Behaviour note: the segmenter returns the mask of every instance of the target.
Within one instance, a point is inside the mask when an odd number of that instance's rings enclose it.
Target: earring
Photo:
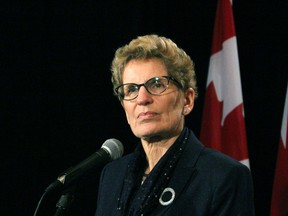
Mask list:
[[[183,115],[185,115],[189,114],[190,110],[190,107],[185,106],[183,111]]]
[[[183,111],[183,115],[186,115],[187,113],[187,109],[184,109]]]

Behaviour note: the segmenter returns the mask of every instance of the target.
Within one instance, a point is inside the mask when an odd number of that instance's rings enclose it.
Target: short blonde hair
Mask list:
[[[180,48],[170,39],[156,35],[146,35],[144,36],[140,36],[133,40],[128,44],[122,47],[118,48],[113,59],[111,67],[113,88],[114,88],[114,93],[116,96],[115,88],[122,84],[123,84],[122,77],[123,72],[125,67],[130,60],[137,59],[146,59],[157,58],[163,61],[166,67],[169,76],[173,76],[181,85],[184,92],[189,88],[193,89],[195,93],[195,98],[198,95],[197,88],[196,74],[195,73],[194,64],[190,57],[186,54],[184,50]]]

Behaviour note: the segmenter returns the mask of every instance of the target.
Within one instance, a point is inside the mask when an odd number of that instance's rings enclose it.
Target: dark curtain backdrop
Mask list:
[[[193,113],[186,119],[186,124],[199,136],[213,28],[216,0],[192,0],[180,1],[160,0],[94,1],[90,0],[50,1],[32,1],[12,0],[0,3],[0,75],[1,103],[0,107],[1,161],[0,165],[1,171],[1,215],[32,215],[44,190],[61,172],[83,160],[99,149],[105,140],[114,137],[123,142],[126,154],[132,151],[138,141],[132,134],[127,124],[123,110],[116,98],[112,94],[112,86],[110,80],[110,64],[115,50],[137,36],[153,33],[169,37],[187,52],[195,62],[200,95]],[[251,169],[254,181],[256,213],[262,216],[269,215],[270,203],[275,163],[280,136],[280,127],[283,113],[285,92],[287,84],[288,64],[287,46],[288,6],[286,0],[262,1],[234,0],[234,12],[240,64]],[[75,189],[75,199],[69,215],[92,215],[95,210],[98,181],[101,168],[96,168],[80,180]],[[52,195],[45,203],[46,215],[53,215],[60,194]]]

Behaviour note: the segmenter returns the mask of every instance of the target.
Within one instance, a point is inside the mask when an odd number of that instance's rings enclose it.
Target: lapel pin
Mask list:
[[[169,187],[168,187],[164,189],[159,199],[159,203],[164,206],[170,205],[174,200],[175,198],[175,193],[174,189],[173,189]]]

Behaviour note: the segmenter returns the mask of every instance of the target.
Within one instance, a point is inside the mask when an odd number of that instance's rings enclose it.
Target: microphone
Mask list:
[[[87,171],[96,166],[102,166],[111,161],[119,158],[122,157],[124,150],[122,143],[118,140],[113,138],[106,140],[98,151],[97,151],[89,157],[74,167],[68,169],[64,172],[58,176],[57,180],[52,183],[46,188],[45,192],[46,192],[60,188],[64,186],[70,185],[73,183],[81,176]]]

